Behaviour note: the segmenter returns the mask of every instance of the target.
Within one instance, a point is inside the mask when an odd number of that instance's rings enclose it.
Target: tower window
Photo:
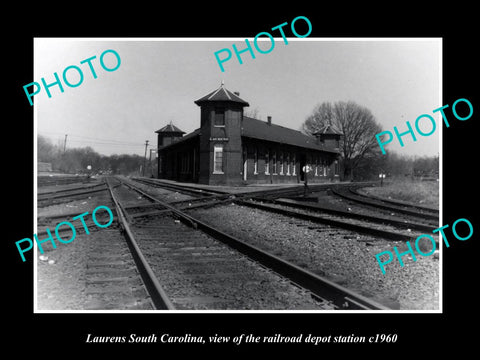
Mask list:
[[[215,110],[215,114],[214,125],[217,126],[225,126],[225,110],[222,108],[216,108]]]

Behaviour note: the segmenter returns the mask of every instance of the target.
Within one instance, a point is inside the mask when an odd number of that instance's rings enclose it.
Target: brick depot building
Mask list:
[[[340,134],[328,126],[311,137],[295,130],[273,124],[270,117],[265,121],[254,119],[243,115],[243,109],[250,104],[239,97],[239,92],[232,93],[222,85],[218,89],[195,101],[200,108],[200,127],[187,135],[171,123],[156,131],[158,135],[158,178],[214,185],[237,185],[259,183],[299,183],[305,180],[305,166],[309,165],[308,182],[321,182],[338,180],[339,168],[338,163]]]

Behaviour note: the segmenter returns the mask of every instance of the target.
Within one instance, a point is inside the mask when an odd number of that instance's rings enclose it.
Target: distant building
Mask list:
[[[298,183],[305,180],[304,166],[308,165],[312,169],[308,174],[308,182],[320,182],[338,180],[339,168],[338,162],[340,134],[328,126],[312,136],[305,135],[299,131],[273,124],[270,115],[267,121],[258,120],[243,115],[243,108],[250,105],[239,97],[239,92],[232,93],[223,86],[195,101],[200,108],[200,127],[187,135],[171,123],[156,131],[158,135],[158,178],[215,185],[219,184],[234,185],[257,183]]]

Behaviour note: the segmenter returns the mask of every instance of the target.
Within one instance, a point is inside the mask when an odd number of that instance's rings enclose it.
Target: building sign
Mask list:
[[[208,139],[211,141],[229,141],[229,138],[212,137],[211,137]]]

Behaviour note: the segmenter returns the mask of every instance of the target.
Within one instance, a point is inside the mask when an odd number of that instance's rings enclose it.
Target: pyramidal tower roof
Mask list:
[[[241,104],[244,106],[249,106],[249,103],[242,99],[237,94],[233,93],[227,89],[226,89],[222,81],[221,86],[217,89],[213,91],[199,99],[195,101],[195,104],[199,105],[209,102],[218,102],[216,101],[232,102]]]
[[[185,134],[185,132],[181,130],[170,122],[169,124],[160,129],[154,132],[159,133],[180,133]]]
[[[328,124],[326,124],[326,125],[314,133],[312,134],[315,135],[325,134],[332,135],[342,135],[342,133],[336,130],[332,125]]]

